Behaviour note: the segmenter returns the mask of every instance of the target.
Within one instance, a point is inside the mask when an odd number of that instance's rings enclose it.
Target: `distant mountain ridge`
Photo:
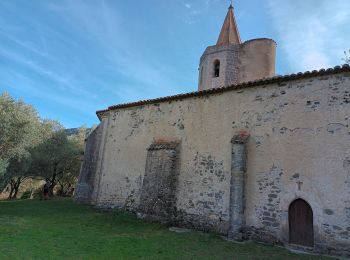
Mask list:
[[[79,130],[82,128],[68,128],[70,129],[65,129],[64,131],[67,136],[77,135],[79,134]],[[86,131],[87,136],[93,128],[86,128],[85,127]]]
[[[67,136],[78,135],[79,133],[79,129],[81,128],[72,128],[68,129],[65,129],[64,131]]]

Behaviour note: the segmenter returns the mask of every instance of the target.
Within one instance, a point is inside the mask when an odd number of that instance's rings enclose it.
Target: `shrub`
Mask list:
[[[43,197],[43,189],[41,188],[36,189],[33,193],[33,198],[36,199],[42,199]]]
[[[22,194],[21,199],[29,199],[31,197],[32,191],[33,190],[28,190],[26,191]]]

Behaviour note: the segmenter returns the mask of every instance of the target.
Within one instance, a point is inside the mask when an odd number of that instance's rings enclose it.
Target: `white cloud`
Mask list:
[[[209,11],[211,7],[215,6],[217,7],[223,4],[224,2],[225,1],[217,0],[204,0],[206,1],[200,0],[188,0],[188,2],[184,3],[185,7],[188,9],[187,12],[187,17],[185,18],[185,22],[189,24],[193,24],[198,22],[198,16],[205,14]]]
[[[277,30],[279,36],[278,43],[285,56],[285,60],[293,71],[303,71],[331,67],[340,64],[344,49],[348,48],[350,40],[350,35],[348,25],[350,22],[350,1],[338,0],[329,1],[323,0],[314,0],[310,1],[298,0],[288,1],[272,0],[268,0],[268,6],[274,25]]]
[[[47,89],[40,88],[36,82],[30,78],[13,70],[9,69],[7,72],[11,77],[12,81],[4,80],[1,85],[6,85],[18,91],[24,91],[35,97],[52,102],[61,106],[68,107],[73,109],[83,115],[89,116],[91,112],[95,110],[94,104],[88,102],[84,99],[79,99],[72,97],[68,95],[63,96],[55,94],[51,91],[49,96]]]
[[[90,98],[94,96],[82,88],[80,88],[78,84],[68,77],[68,75],[61,75],[58,73],[51,70],[40,65],[36,62],[25,57],[17,54],[9,49],[5,48],[0,45],[0,56],[6,57],[8,59],[21,65],[26,67],[31,70],[42,75],[42,76],[47,78],[52,81],[56,82],[58,87],[60,87],[62,91],[70,91],[76,95],[85,98]]]
[[[42,7],[47,9],[47,14],[53,16],[60,22],[61,26],[56,27],[49,24],[41,23],[39,17],[27,16],[22,18],[31,29],[29,33],[33,36],[23,41],[24,29],[20,27],[9,28],[10,24],[0,22],[0,36],[10,42],[10,46],[0,42],[0,59],[3,57],[36,74],[52,83],[46,88],[46,94],[54,93],[55,100],[60,103],[66,102],[69,107],[76,105],[79,111],[84,102],[94,105],[96,110],[117,103],[130,102],[136,99],[144,99],[181,92],[174,85],[179,76],[174,68],[155,59],[145,59],[142,52],[130,38],[134,36],[125,25],[125,18],[115,7],[109,6],[110,1],[90,1],[74,0],[57,3],[53,1],[46,2]],[[19,75],[9,74],[10,80],[7,85],[16,90],[15,82],[23,87],[24,78],[19,79]],[[96,60],[83,57],[89,55],[89,47]],[[17,52],[15,47],[19,47],[22,52]],[[97,72],[92,68],[100,66]],[[86,60],[95,64],[85,64]],[[64,30],[65,26],[69,26],[69,30]],[[112,86],[114,78],[117,84]],[[35,86],[32,81],[30,86]],[[122,78],[123,82],[117,82]],[[40,82],[36,83],[40,86]]]
[[[35,53],[35,55],[38,55],[48,59],[53,59],[53,57],[48,55],[48,53],[43,51],[36,47],[34,43],[29,41],[26,41],[28,42],[18,40],[17,38],[12,35],[7,33],[3,30],[0,27],[0,36],[1,34],[4,38],[5,37],[10,40],[17,45],[27,50],[28,51]]]
[[[108,5],[108,1],[88,2],[86,1],[76,0],[74,1],[66,1],[64,5],[55,6],[50,3],[50,7],[53,11],[64,14],[69,23],[74,25],[85,34],[84,36],[89,38],[96,48],[100,49],[103,61],[103,66],[124,76],[129,78],[131,82],[137,82],[142,88],[138,89],[134,86],[128,91],[130,97],[123,101],[133,101],[132,97],[143,95],[143,99],[157,96],[174,91],[171,86],[171,79],[176,77],[175,69],[166,64],[160,64],[154,60],[146,60],[134,45],[134,42],[130,41],[129,37],[129,33],[125,28],[123,19],[116,9]]]

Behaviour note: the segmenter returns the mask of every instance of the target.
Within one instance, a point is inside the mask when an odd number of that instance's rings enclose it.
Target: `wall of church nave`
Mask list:
[[[245,187],[245,210],[246,226],[251,231],[273,237],[284,242],[288,242],[288,207],[293,200],[301,197],[311,205],[314,213],[315,241],[336,241],[336,244],[349,243],[349,167],[350,73],[322,76],[247,88],[243,88],[205,96],[200,96],[110,111],[107,118],[102,160],[97,204],[101,206],[122,207],[138,210],[147,160],[147,150],[152,144],[160,142],[179,142],[178,160],[179,160],[176,191],[177,222],[225,233],[229,228],[230,188],[232,153],[232,137],[243,130],[250,134],[247,145],[247,167]]]
[[[260,171],[254,176],[248,174],[247,189],[247,209],[245,213],[246,221],[245,233],[248,237],[266,242],[289,244],[291,227],[290,226],[290,205],[296,200],[301,199],[310,205],[313,213],[313,232],[314,246],[317,251],[328,254],[345,254],[349,255],[350,244],[349,229],[350,221],[348,211],[349,204],[348,199],[349,190],[343,185],[347,182],[342,168],[335,165],[343,165],[342,156],[337,159],[333,159],[333,163],[328,165],[325,163],[320,165],[325,167],[324,171],[333,173],[322,178],[313,172],[301,171],[298,173],[292,170],[274,165],[265,171]],[[296,222],[303,222],[302,218]]]
[[[80,203],[92,203],[96,198],[96,193],[97,189],[94,188],[99,186],[98,185],[99,176],[97,168],[101,161],[99,156],[102,139],[103,132],[103,128],[104,124],[102,123],[95,128],[91,130],[85,141],[84,156],[81,165],[79,180],[75,191],[74,198],[75,202]]]

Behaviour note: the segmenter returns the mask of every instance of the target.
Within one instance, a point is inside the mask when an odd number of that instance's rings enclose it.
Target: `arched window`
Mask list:
[[[215,60],[214,63],[214,77],[219,77],[220,75],[220,62],[219,60]]]

